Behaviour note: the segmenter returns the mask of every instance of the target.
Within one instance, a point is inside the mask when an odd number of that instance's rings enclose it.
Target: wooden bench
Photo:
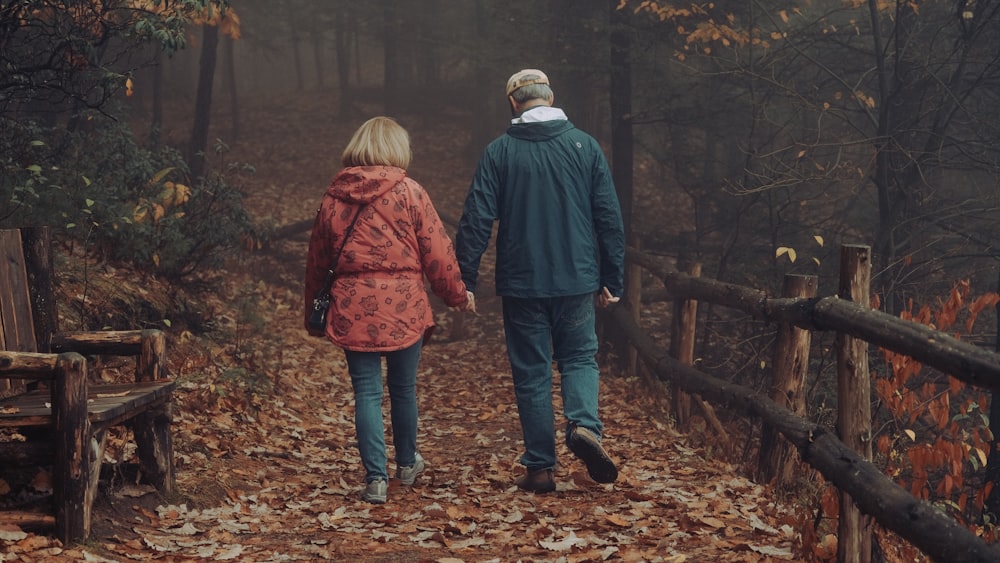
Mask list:
[[[54,527],[56,536],[65,543],[86,539],[90,535],[91,516],[110,426],[125,425],[133,430],[141,476],[165,495],[172,492],[174,485],[172,438],[170,430],[172,393],[176,384],[167,378],[164,333],[158,330],[79,332],[58,333],[53,287],[54,281],[48,227],[0,230],[0,431],[15,432],[18,439],[0,442],[0,479],[13,468],[52,465],[52,505],[50,511],[2,510],[0,523]],[[88,357],[113,356],[135,357],[135,380],[122,384],[94,384],[88,381]]]

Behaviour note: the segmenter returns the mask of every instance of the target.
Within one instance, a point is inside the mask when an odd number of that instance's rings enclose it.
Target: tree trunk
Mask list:
[[[984,503],[984,516],[989,516],[989,522],[995,525],[1000,519],[1000,399],[996,390],[991,393],[991,400],[989,417],[992,440],[985,473],[985,484],[993,486]],[[995,350],[1000,352],[1000,302],[995,307],[997,322],[995,346]],[[998,279],[997,292],[1000,293],[1000,279]]]
[[[338,87],[339,96],[338,115],[339,119],[345,120],[349,117],[351,105],[351,97],[349,80],[350,72],[350,44],[348,40],[347,13],[350,8],[350,3],[341,1],[335,13],[334,27],[337,65]]]
[[[163,125],[163,91],[164,83],[163,50],[158,44],[152,69],[152,90],[151,113],[152,117],[149,135],[149,141],[150,147],[154,150],[158,149],[160,144]]]
[[[633,204],[633,161],[634,157],[631,115],[632,79],[630,61],[631,46],[629,33],[626,26],[627,20],[627,11],[616,9],[617,3],[611,1],[611,50],[610,54],[611,68],[611,90],[610,95],[612,138],[612,160],[613,178],[619,198],[625,229],[626,240],[630,240]]]
[[[288,11],[288,27],[290,34],[290,40],[292,51],[293,64],[295,73],[297,90],[299,92],[304,91],[304,81],[298,31],[297,26],[294,20],[294,11]]]
[[[206,24],[203,28],[203,40],[199,68],[199,74],[196,97],[194,122],[188,157],[192,182],[202,177],[204,173],[210,118],[213,84],[217,59],[218,27]]]
[[[239,99],[237,90],[235,50],[235,40],[228,37],[225,41],[225,49],[226,71],[225,78],[228,92],[230,96],[231,110],[231,129],[230,134],[232,142],[236,142],[239,138],[240,125],[239,106]]]
[[[383,88],[384,112],[391,115],[398,113],[399,107],[398,93],[400,88],[399,61],[398,27],[396,13],[397,9],[396,0],[383,0],[384,18],[383,38],[384,52],[384,77]]]
[[[316,73],[317,89],[321,91],[324,86],[323,44],[323,36],[320,32],[313,31],[310,35],[312,40],[315,71]]]
[[[483,111],[474,111],[470,113],[472,138],[467,147],[468,152],[466,156],[471,162],[476,162],[480,156],[483,149],[492,139],[495,125],[483,117],[493,115],[500,85],[491,84],[491,73],[488,64],[487,52],[490,44],[488,40],[475,42],[476,55],[473,62],[475,66],[473,72],[475,78],[471,86],[473,99],[478,101],[478,105]],[[475,0],[475,16],[476,36],[480,38],[489,38],[492,19],[488,8],[486,0]],[[509,103],[505,98],[503,103],[506,108]]]

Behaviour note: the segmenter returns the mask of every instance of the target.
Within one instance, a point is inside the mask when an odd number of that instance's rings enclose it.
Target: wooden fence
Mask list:
[[[867,307],[871,249],[856,244],[841,247],[841,273],[838,295],[815,297],[815,278],[798,276],[786,279],[784,296],[775,298],[759,290],[680,272],[664,261],[630,248],[626,256],[630,267],[644,269],[662,281],[675,304],[674,327],[669,354],[638,325],[638,288],[630,286],[630,301],[609,311],[609,318],[621,331],[656,378],[673,383],[675,408],[685,409],[684,398],[715,403],[761,419],[768,435],[776,431],[797,449],[802,460],[817,470],[842,492],[838,536],[838,561],[870,561],[871,545],[871,519],[907,540],[935,560],[955,562],[1000,562],[1000,547],[989,544],[927,501],[919,500],[895,483],[871,462],[870,393],[867,353],[869,343],[905,355],[972,385],[1000,390],[1000,354],[970,344],[933,329]],[[693,343],[694,302],[716,303],[780,325],[775,364],[775,395],[768,396],[699,371],[689,364]],[[835,430],[804,419],[804,401],[799,384],[808,364],[809,333],[820,331],[836,332],[839,413]],[[762,443],[762,470],[765,474],[783,470],[779,445]]]

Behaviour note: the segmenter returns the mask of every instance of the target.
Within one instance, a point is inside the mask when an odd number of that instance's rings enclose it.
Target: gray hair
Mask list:
[[[549,100],[553,96],[553,92],[549,85],[545,84],[528,84],[510,93],[516,103],[522,104],[530,100],[537,99]]]

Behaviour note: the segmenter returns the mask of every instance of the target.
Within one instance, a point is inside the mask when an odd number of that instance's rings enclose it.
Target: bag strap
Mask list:
[[[332,286],[335,276],[335,268],[343,251],[347,241],[351,234],[362,210],[368,204],[361,204],[358,208],[351,222],[346,230],[340,247],[334,257],[331,265],[328,270],[323,289],[320,290],[320,295],[328,294]]]

